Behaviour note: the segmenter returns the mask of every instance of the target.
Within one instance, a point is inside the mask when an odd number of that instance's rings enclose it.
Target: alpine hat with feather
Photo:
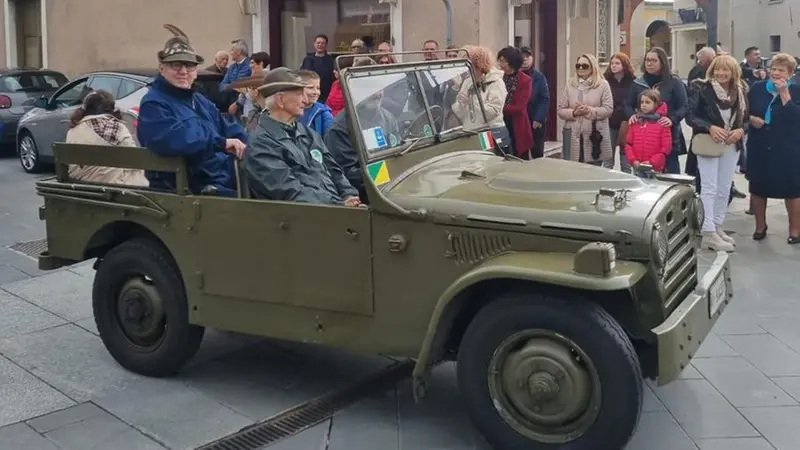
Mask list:
[[[303,89],[308,86],[296,72],[284,67],[278,67],[268,72],[263,80],[263,84],[258,87],[259,94],[266,98],[278,93],[283,92]]]
[[[203,64],[204,58],[196,53],[192,46],[188,37],[181,29],[174,25],[165,23],[164,27],[174,35],[165,41],[164,49],[158,52],[158,59],[160,63],[181,62],[192,64]]]

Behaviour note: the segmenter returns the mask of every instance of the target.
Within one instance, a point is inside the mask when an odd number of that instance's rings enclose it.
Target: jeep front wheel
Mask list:
[[[162,246],[152,240],[136,239],[124,243],[110,250],[105,256],[97,269],[93,289],[93,310],[99,334],[105,346],[115,360],[126,369],[147,376],[160,377],[176,373],[198,351],[204,332],[204,328],[189,324],[187,299],[180,274],[172,258]]]
[[[641,412],[643,398],[642,373],[635,350],[621,326],[603,309],[589,302],[564,300],[547,296],[515,294],[494,301],[477,314],[465,332],[458,354],[458,380],[472,420],[489,442],[499,450],[551,450],[568,447],[572,450],[617,450],[625,447],[636,428]]]

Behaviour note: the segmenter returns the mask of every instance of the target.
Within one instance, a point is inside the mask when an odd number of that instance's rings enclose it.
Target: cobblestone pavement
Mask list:
[[[92,267],[86,264],[54,272],[41,273],[32,259],[7,249],[12,243],[40,238],[45,232],[35,213],[40,202],[33,190],[34,177],[22,173],[15,159],[0,159],[0,399],[0,450],[98,449],[191,449],[387,366],[391,361],[381,357],[365,357],[300,345],[265,341],[228,333],[209,332],[199,355],[177,379],[150,379],[131,374],[115,364],[96,335],[90,305]],[[762,243],[751,242],[752,219],[744,215],[745,201],[736,201],[726,227],[736,232],[740,248],[733,257],[736,297],[681,379],[663,388],[648,387],[641,427],[627,450],[796,450],[800,437],[800,311],[793,279],[800,269],[800,249],[786,246],[786,217],[780,203],[770,207],[771,235]],[[452,364],[435,370],[429,399],[415,406],[407,381],[381,396],[366,399],[329,420],[268,448],[287,450],[489,449],[465,418]],[[745,189],[745,182],[737,178],[738,187]]]

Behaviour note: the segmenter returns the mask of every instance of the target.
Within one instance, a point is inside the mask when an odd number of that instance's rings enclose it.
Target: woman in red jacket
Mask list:
[[[517,48],[508,46],[499,51],[497,59],[499,68],[505,73],[503,79],[508,92],[503,112],[504,116],[504,121],[509,132],[511,143],[511,148],[515,155],[524,159],[531,159],[531,151],[533,147],[533,134],[528,112],[528,103],[533,91],[532,78],[520,70],[523,63],[523,56]]]
[[[651,89],[642,93],[640,100],[640,105],[637,115],[638,119],[636,123],[629,126],[626,142],[625,153],[626,158],[632,167],[635,175],[644,176],[639,170],[640,164],[645,163],[650,164],[655,172],[664,172],[667,156],[672,150],[672,139],[671,128],[659,126],[658,121],[667,115],[667,104],[661,100],[659,91]]]

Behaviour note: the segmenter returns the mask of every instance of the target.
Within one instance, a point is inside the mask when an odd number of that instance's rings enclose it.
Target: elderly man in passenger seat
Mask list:
[[[195,194],[235,195],[234,158],[241,158],[244,152],[247,136],[241,125],[226,122],[217,108],[209,99],[191,89],[196,78],[198,65],[205,60],[195,53],[186,34],[173,25],[164,25],[175,35],[166,41],[164,49],[158,52],[159,74],[141,101],[139,115],[138,138],[141,145],[162,156],[184,157],[187,165],[189,188]],[[171,190],[176,188],[175,173],[149,172],[145,173],[152,187]]]
[[[357,191],[346,178],[340,166],[336,163],[319,135],[298,121],[304,113],[306,99],[304,90],[307,86],[296,73],[282,66],[272,70],[266,75],[263,86],[258,89],[267,100],[267,106],[250,138],[250,142],[245,159],[245,169],[249,182],[251,193],[257,198],[318,204],[339,205],[357,207],[361,205]]]

